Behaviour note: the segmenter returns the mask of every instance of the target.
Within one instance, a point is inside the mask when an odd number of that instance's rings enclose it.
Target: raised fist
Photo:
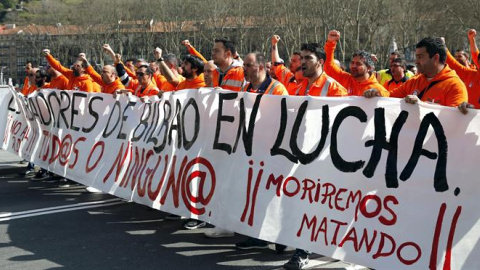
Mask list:
[[[337,42],[340,38],[340,32],[336,30],[333,30],[329,32],[328,37],[328,41],[332,41]]]
[[[273,35],[272,40],[271,38],[271,43],[272,45],[276,45],[280,40],[280,36],[278,35]]]

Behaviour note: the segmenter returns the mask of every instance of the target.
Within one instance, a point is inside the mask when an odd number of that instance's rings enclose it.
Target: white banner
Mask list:
[[[243,234],[312,251],[339,259],[379,269],[480,269],[478,238],[480,234],[478,205],[475,198],[480,194],[476,174],[479,159],[480,116],[475,110],[463,115],[455,109],[426,104],[410,105],[398,99],[332,98],[272,96],[205,89],[164,93],[163,100],[151,99],[148,104],[132,98],[72,91],[43,90],[26,98],[18,96],[13,89],[2,88],[0,92],[0,131],[4,134],[2,147],[51,171],[81,183],[154,208],[181,215],[194,217]]]

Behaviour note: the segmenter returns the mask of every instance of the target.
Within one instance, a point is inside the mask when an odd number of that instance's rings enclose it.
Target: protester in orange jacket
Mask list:
[[[350,65],[350,73],[341,70],[334,62],[334,53],[336,45],[340,37],[340,32],[333,30],[328,33],[328,39],[325,45],[325,50],[327,58],[324,67],[325,72],[330,76],[336,80],[347,89],[349,95],[354,96],[361,96],[365,90],[373,88],[377,89],[382,96],[388,97],[389,93],[383,86],[379,84],[373,73],[374,69],[374,63],[371,57],[371,54],[364,51],[358,51],[354,53]]]
[[[335,80],[324,73],[323,66],[325,62],[326,55],[318,43],[309,43],[307,44],[303,44],[301,48],[301,68],[303,75],[306,79],[303,80],[301,84],[297,87],[295,95],[305,96],[309,95],[312,96],[348,96],[346,89]]]
[[[441,38],[423,38],[416,46],[416,58],[415,62],[418,69],[419,75],[412,78],[399,87],[392,91],[391,97],[405,98],[406,103],[416,104],[420,100],[445,106],[458,106],[468,100],[467,90],[464,84],[454,71],[445,63],[447,55],[447,50]],[[364,96],[369,98],[380,95],[377,89],[372,89],[365,92]]]
[[[50,77],[50,82],[45,84],[45,88],[56,89],[63,90],[67,90],[69,82],[67,78],[62,74],[49,65],[48,64],[45,68]]]
[[[195,56],[191,55],[187,55],[184,60],[182,66],[183,73],[182,74],[185,80],[179,83],[176,90],[191,89],[196,89],[201,87],[205,87],[206,85],[204,77],[204,62],[199,58]]]
[[[480,70],[471,68],[464,66],[457,61],[451,54],[447,49],[447,57],[446,62],[449,67],[453,69],[464,83],[467,89],[468,95],[468,103],[473,105],[473,108],[480,109]]]
[[[246,92],[266,94],[281,95],[289,95],[284,85],[278,81],[272,78],[266,71],[265,63],[266,65],[265,57],[261,53],[257,52],[246,54],[243,66],[245,78],[248,82],[245,86],[242,87],[240,91]]]
[[[157,47],[154,51],[154,55],[157,61],[161,74],[159,82],[157,85],[161,90],[165,92],[174,91],[178,89],[178,85],[185,80],[185,77],[178,73],[179,68],[178,67],[178,61],[177,57],[173,54],[162,55],[162,50]]]
[[[25,85],[22,89],[22,94],[25,96],[27,96],[34,92],[37,88],[35,81],[36,72],[40,69],[36,68],[30,68],[28,73],[27,76],[28,79],[27,84],[28,87],[25,87]]]
[[[118,77],[114,66],[110,65],[105,65],[102,69],[102,75],[98,74],[90,64],[83,54],[80,58],[87,67],[86,72],[92,79],[94,81],[100,85],[102,93],[110,94],[114,94],[118,90],[125,89],[125,88],[121,81]]]
[[[405,60],[401,58],[396,58],[391,61],[391,63],[389,69],[392,76],[392,79],[386,81],[383,85],[390,93],[395,89],[402,85],[404,83],[409,79],[406,75],[406,70],[407,72]]]
[[[22,87],[19,91],[19,92],[24,93],[28,93],[30,87],[30,83],[29,78],[30,72],[33,67],[33,63],[31,61],[27,61],[25,65],[25,77],[24,82]],[[34,84],[34,82],[31,82],[31,84]]]
[[[274,35],[271,40],[272,49],[271,53],[272,63],[272,67],[273,72],[278,80],[285,86],[287,90],[290,95],[295,95],[297,89],[299,85],[305,78],[301,69],[301,52],[294,52],[290,59],[290,63],[289,68],[286,67],[284,62],[280,57],[278,51],[278,43],[280,40],[280,36]]]
[[[88,75],[85,70],[86,66],[82,65],[84,63],[80,60],[76,61],[73,66],[73,70],[65,67],[61,65],[59,61],[58,61],[50,54],[50,50],[46,49],[43,52],[50,66],[57,70],[65,76],[69,81],[68,90],[78,90],[86,92],[98,92],[101,90],[95,86],[92,80]]]

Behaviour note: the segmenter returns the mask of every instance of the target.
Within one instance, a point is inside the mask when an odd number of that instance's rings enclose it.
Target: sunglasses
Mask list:
[[[138,72],[136,73],[137,77],[140,76],[140,77],[146,75],[146,73],[142,72]]]

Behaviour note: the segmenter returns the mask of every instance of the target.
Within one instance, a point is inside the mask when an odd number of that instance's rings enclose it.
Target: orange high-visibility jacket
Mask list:
[[[422,101],[439,104],[445,106],[452,106],[454,107],[468,100],[467,90],[464,84],[454,70],[450,69],[448,65],[445,65],[444,69],[429,81],[423,73],[410,79],[398,88],[392,91],[391,97],[395,97],[402,98],[408,95],[420,95],[423,91]]]
[[[282,79],[278,79],[286,88],[290,96],[291,95],[295,95],[297,89],[300,84],[300,83],[296,81],[293,73],[289,71],[289,69],[283,65],[273,65],[272,68],[277,78],[281,78],[288,79],[285,81],[280,80]],[[283,74],[286,74],[286,76],[282,77]],[[294,76],[287,75],[290,74]]]
[[[87,74],[91,77],[93,81],[100,85],[102,94],[103,93],[110,94],[112,94],[117,90],[126,88],[122,83],[120,79],[117,76],[116,80],[109,84],[106,84],[102,79],[101,75],[96,72],[92,66],[88,66],[86,70]]]
[[[146,88],[145,86],[142,90],[142,86],[140,85],[139,84],[135,91],[135,95],[138,97],[151,96],[157,95],[160,92],[158,88],[151,82],[150,81]]]
[[[288,95],[288,93],[284,85],[283,84],[267,75],[266,79],[264,81],[258,88],[259,89],[253,89],[253,88],[250,82],[248,83],[243,87],[242,87],[240,91],[244,92],[259,93],[263,94],[280,95]]]
[[[195,89],[206,86],[203,73],[200,74],[200,75],[195,78],[191,80],[185,80],[179,83],[176,90],[189,89]]]
[[[239,91],[245,84],[245,80],[244,71],[242,65],[237,61],[233,61],[232,65],[223,73],[218,67],[213,73],[213,86],[216,87],[218,86],[224,89],[235,91]]]
[[[338,96],[347,96],[348,94],[346,89],[339,83],[335,80],[324,73],[322,73],[308,88],[308,79],[303,80],[296,90],[295,95],[304,96],[310,95],[311,96],[331,96],[329,97]]]
[[[24,80],[24,82],[22,88],[20,92],[25,95],[24,93],[28,93],[29,89],[30,88],[28,75],[27,75]]]
[[[473,105],[476,109],[480,109],[480,70],[474,69],[469,68],[462,65],[453,57],[449,51],[447,51],[447,58],[446,62],[450,68],[454,70],[465,85],[467,89],[468,95],[468,102]]]
[[[76,88],[81,91],[88,92],[96,92],[92,79],[86,74],[76,77],[74,75],[72,70],[65,67],[60,64],[60,62],[55,59],[51,54],[46,54],[46,58],[51,67],[52,67],[64,75],[69,81],[68,90],[72,90]]]
[[[165,92],[174,91],[176,90],[178,85],[174,85],[169,82],[168,81],[166,77],[162,75],[160,75],[155,79],[159,79],[155,82],[157,82],[157,87],[163,91]],[[179,83],[185,81],[185,79],[186,78],[179,74],[178,77]]]
[[[392,91],[400,86],[409,79],[405,75],[401,80],[397,82],[393,78],[390,80],[385,81],[385,83],[383,85],[385,89],[391,93]]]
[[[67,78],[62,74],[54,78],[52,78],[51,82],[46,84],[45,88],[57,89],[62,90],[66,90],[68,87],[69,82]]]
[[[27,96],[32,93],[36,90],[37,90],[37,88],[35,84],[30,85],[26,90],[25,87],[22,91],[22,94],[25,96]]]
[[[347,89],[348,95],[353,96],[362,96],[364,91],[370,89],[376,89],[380,92],[381,96],[388,97],[389,93],[377,80],[373,74],[365,81],[360,83],[355,80],[350,73],[341,70],[334,62],[334,53],[337,42],[327,41],[324,48],[326,55],[326,60],[324,66],[324,70],[327,74],[337,81],[343,86]]]

